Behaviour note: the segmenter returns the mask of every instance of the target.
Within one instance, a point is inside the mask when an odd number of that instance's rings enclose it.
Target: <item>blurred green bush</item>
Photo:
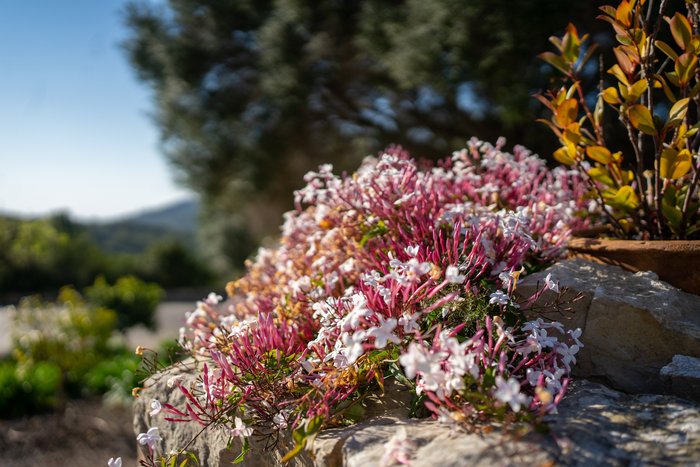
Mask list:
[[[116,314],[116,328],[122,331],[129,327],[139,324],[143,324],[150,329],[155,329],[155,309],[164,296],[163,288],[154,283],[147,283],[133,276],[129,276],[118,278],[114,285],[110,285],[103,276],[98,276],[93,285],[84,289],[85,297],[95,306],[113,310]]]
[[[141,242],[144,249],[139,252],[128,253],[109,251],[99,247],[92,235],[92,227],[75,223],[63,214],[46,219],[24,220],[0,216],[0,300],[5,296],[32,293],[49,293],[68,283],[78,288],[90,285],[99,276],[104,276],[107,281],[114,282],[120,277],[130,275],[144,280],[156,282],[166,288],[175,288],[208,285],[216,281],[208,265],[201,261],[191,246],[187,247],[178,239],[160,237]],[[143,234],[142,227],[131,226],[121,228],[132,236]]]
[[[9,417],[33,413],[61,406],[68,397],[80,397],[93,394],[119,393],[122,400],[128,399],[131,390],[138,382],[138,369],[140,360],[133,352],[126,349],[120,339],[114,335],[118,321],[117,313],[107,308],[88,302],[72,287],[63,287],[55,304],[43,302],[37,297],[26,297],[13,312],[12,327],[13,348],[12,359],[0,363],[0,416]],[[142,289],[142,282],[126,281],[127,287],[122,284],[119,290]],[[150,297],[154,296],[155,289],[147,287]]]
[[[34,365],[21,367],[12,361],[0,362],[0,413],[4,417],[14,417],[38,412],[55,407],[57,400],[57,395],[60,391],[61,377],[61,369],[56,365],[49,362],[38,362]]]

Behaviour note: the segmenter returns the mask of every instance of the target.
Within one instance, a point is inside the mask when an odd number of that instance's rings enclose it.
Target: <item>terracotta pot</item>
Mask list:
[[[700,240],[644,241],[588,238],[581,238],[573,237],[569,242],[568,248],[571,256],[585,259],[600,263],[615,265],[631,271],[653,271],[664,281],[687,292],[700,295]]]

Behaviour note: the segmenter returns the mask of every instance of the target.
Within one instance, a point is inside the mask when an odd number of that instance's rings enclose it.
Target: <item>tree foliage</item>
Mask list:
[[[533,136],[533,105],[530,95],[540,89],[550,70],[534,59],[546,46],[549,35],[564,28],[571,18],[594,18],[597,2],[483,0],[473,1],[441,0],[346,0],[306,2],[295,0],[262,1],[173,0],[157,5],[135,1],[128,6],[125,18],[132,32],[124,47],[140,78],[152,87],[156,103],[154,116],[162,134],[163,150],[183,181],[203,196],[208,221],[217,223],[207,244],[222,245],[215,233],[227,232],[240,240],[226,255],[238,262],[261,234],[269,233],[291,201],[290,190],[299,187],[304,172],[330,160],[344,169],[354,168],[360,158],[395,142],[426,158],[441,157],[473,135],[490,140],[502,135],[538,150],[552,150],[554,141]]]

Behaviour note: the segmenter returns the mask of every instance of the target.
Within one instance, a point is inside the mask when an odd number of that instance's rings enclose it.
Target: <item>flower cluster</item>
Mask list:
[[[184,408],[161,404],[167,419],[228,427],[232,438],[243,438],[245,446],[253,428],[264,435],[291,428],[298,444],[295,455],[320,428],[349,422],[367,393],[382,387],[386,378],[393,377],[407,385],[436,417],[476,421],[494,419],[531,420],[555,409],[564,392],[567,374],[581,344],[576,333],[566,334],[558,324],[524,320],[512,294],[520,276],[561,256],[571,229],[584,226],[578,214],[587,210],[586,189],[577,171],[549,170],[541,159],[518,146],[512,154],[502,151],[503,140],[495,146],[472,139],[467,148],[434,166],[411,159],[405,152],[394,147],[378,158],[368,157],[353,176],[336,176],[328,164],[306,175],[307,186],[295,193],[296,210],[286,213],[278,248],[260,250],[244,277],[228,285],[229,301],[210,294],[188,317],[179,339],[183,347],[208,360],[195,387],[175,382],[189,400]],[[390,458],[404,463],[408,444],[401,439],[392,445]],[[557,284],[549,277],[544,287],[555,291]]]

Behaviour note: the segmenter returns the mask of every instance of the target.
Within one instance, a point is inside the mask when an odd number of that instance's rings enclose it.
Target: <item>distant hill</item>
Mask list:
[[[120,219],[121,222],[150,226],[159,227],[172,230],[188,232],[196,232],[198,224],[199,208],[199,203],[195,200],[186,200],[177,203],[154,209],[145,210],[125,218]]]
[[[108,252],[125,253],[141,253],[147,250],[155,243],[166,241],[177,241],[192,252],[196,247],[196,233],[198,225],[199,203],[194,200],[187,200],[159,208],[147,210],[106,223],[90,223],[83,225],[90,236],[99,247]]]

